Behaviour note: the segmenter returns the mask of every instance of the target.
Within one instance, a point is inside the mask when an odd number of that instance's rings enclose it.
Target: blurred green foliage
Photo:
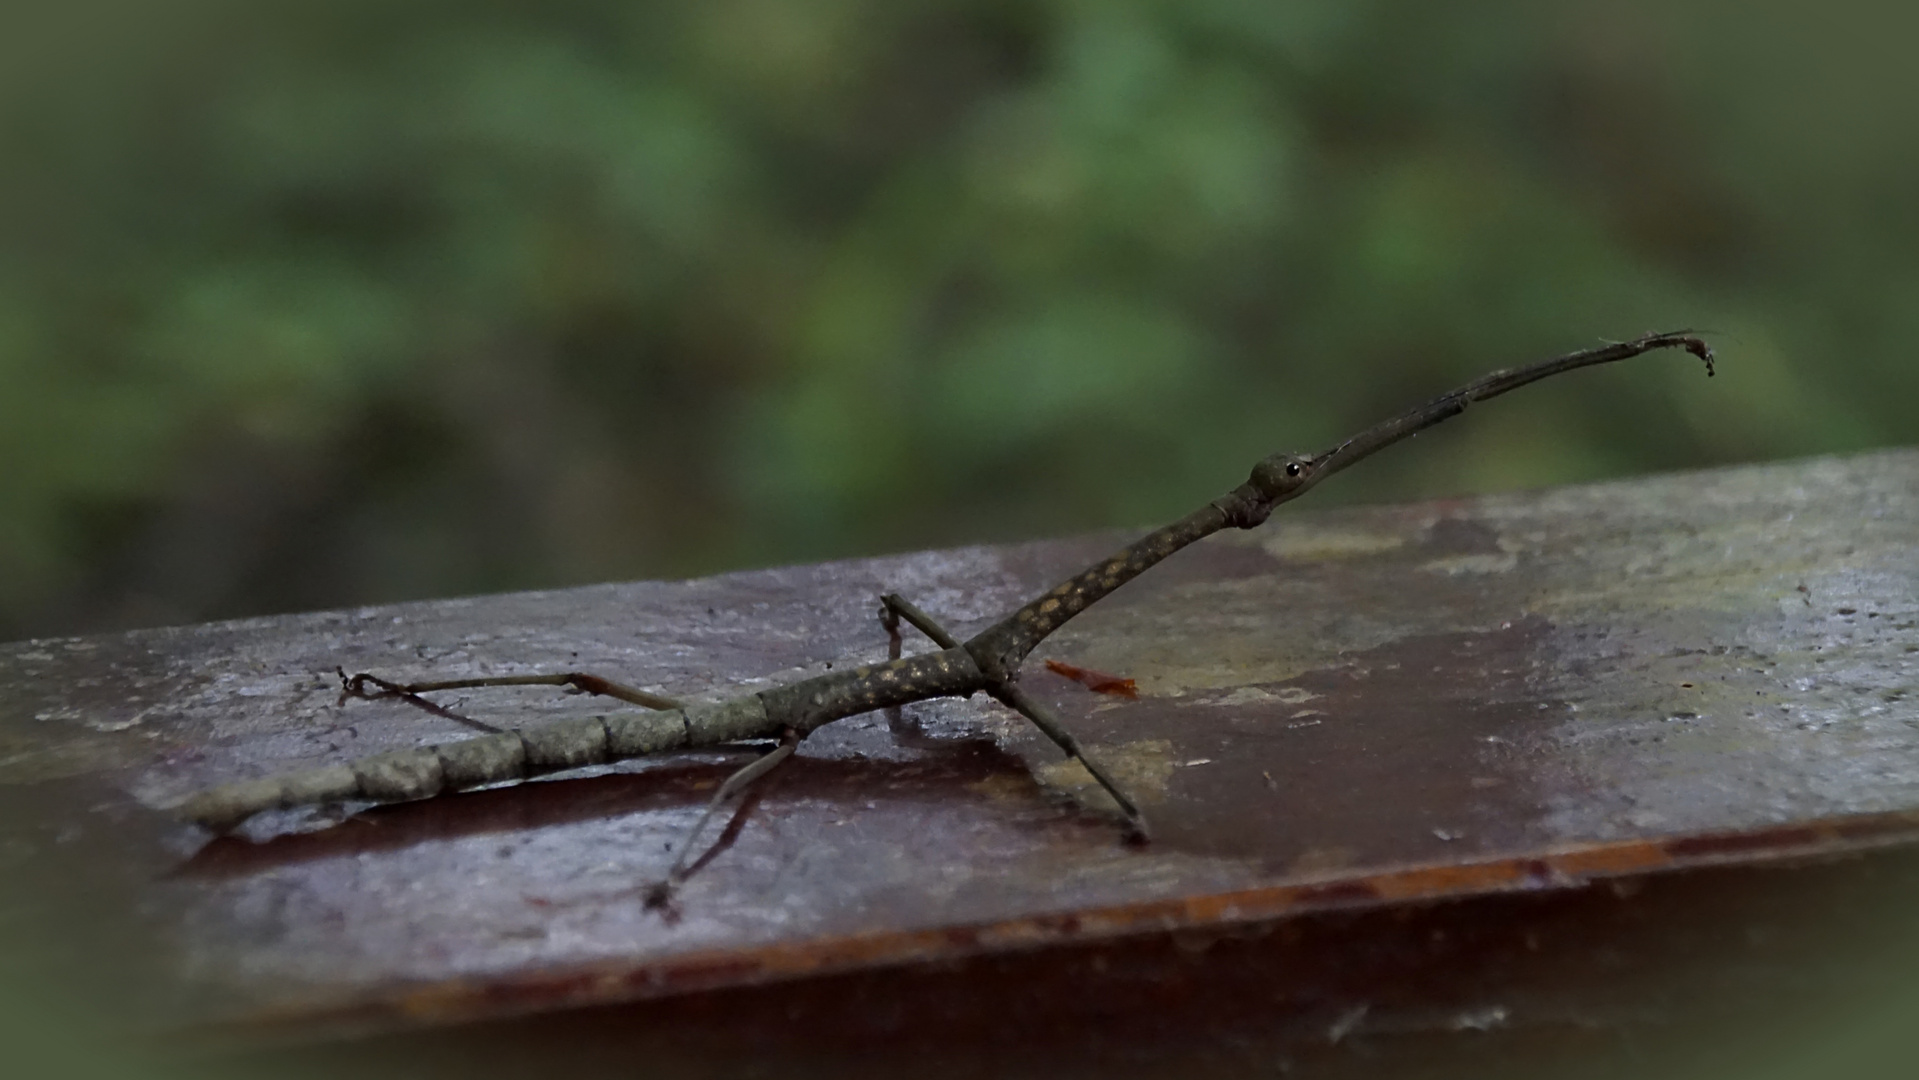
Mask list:
[[[0,40],[0,637],[721,568],[1157,522],[1229,487],[1264,452],[1316,447],[1485,369],[1657,328],[1709,327],[1725,359],[1718,381],[1661,358],[1544,385],[1369,464],[1316,501],[1435,495],[1915,441],[1919,321],[1919,69],[1905,55],[1919,17],[1891,5],[1415,0],[713,0],[693,5],[600,0],[340,0],[324,5],[203,0],[75,0],[5,15]]]

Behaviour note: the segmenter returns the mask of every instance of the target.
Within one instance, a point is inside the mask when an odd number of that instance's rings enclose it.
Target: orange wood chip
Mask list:
[[[1075,666],[1049,658],[1044,664],[1050,671],[1082,684],[1094,692],[1112,694],[1128,698],[1137,698],[1138,694],[1135,680]]]

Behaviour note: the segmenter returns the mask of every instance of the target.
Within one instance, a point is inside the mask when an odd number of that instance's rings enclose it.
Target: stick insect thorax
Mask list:
[[[365,674],[345,679],[349,694],[412,697],[431,690],[507,685],[563,685],[660,710],[565,720],[213,788],[190,797],[178,808],[181,815],[218,832],[262,810],[340,801],[400,802],[640,755],[750,740],[781,739],[781,749],[768,756],[783,761],[797,741],[822,725],[856,714],[936,698],[986,692],[1029,718],[1066,753],[1084,764],[1124,811],[1136,837],[1146,829],[1138,809],[1046,708],[1018,688],[1019,667],[1035,647],[1074,616],[1177,551],[1223,528],[1253,528],[1264,522],[1276,507],[1304,495],[1326,479],[1379,451],[1462,412],[1470,406],[1551,375],[1667,349],[1684,349],[1715,372],[1710,346],[1687,330],[1649,335],[1489,374],[1316,454],[1276,453],[1256,463],[1245,483],[1069,578],[963,643],[897,596],[882,598],[889,629],[903,617],[942,646],[938,651],[837,671],[711,704],[686,704],[583,673],[479,678],[399,685]],[[758,777],[771,766],[764,758],[740,772]]]

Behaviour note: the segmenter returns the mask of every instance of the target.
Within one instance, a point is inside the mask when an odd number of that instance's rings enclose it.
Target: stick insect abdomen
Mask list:
[[[386,752],[345,763],[211,788],[195,794],[178,809],[181,816],[220,833],[261,811],[345,801],[402,802],[579,767],[688,747],[695,718],[736,721],[722,726],[737,728],[741,704],[759,705],[756,695],[718,705],[651,713],[629,713],[564,720],[452,742]]]
[[[966,648],[953,648],[815,677],[760,693],[769,720],[781,728],[790,728],[804,735],[825,724],[857,714],[938,697],[966,696],[987,687],[988,681]]]
[[[256,812],[343,801],[404,802],[581,767],[674,750],[777,737],[789,729],[803,734],[845,716],[934,697],[965,696],[985,687],[985,680],[965,650],[957,648],[805,679],[762,693],[742,695],[722,702],[647,713],[632,712],[563,720],[452,742],[387,752],[346,763],[220,786],[200,792],[179,808],[183,816],[216,831],[225,831]]]

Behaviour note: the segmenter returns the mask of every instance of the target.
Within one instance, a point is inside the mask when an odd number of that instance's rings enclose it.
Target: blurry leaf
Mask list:
[[[0,632],[15,633],[649,574],[1125,524],[1176,513],[1238,479],[1258,454],[1320,444],[1490,367],[1675,324],[1720,331],[1721,379],[1649,364],[1548,386],[1353,471],[1316,500],[1413,496],[1915,440],[1919,140],[1899,51],[1910,17],[1855,2],[1815,11],[1735,4],[1181,0],[721,0],[703,5],[342,0],[324,7],[182,0],[160,13],[112,0],[0,15],[0,582]]]

